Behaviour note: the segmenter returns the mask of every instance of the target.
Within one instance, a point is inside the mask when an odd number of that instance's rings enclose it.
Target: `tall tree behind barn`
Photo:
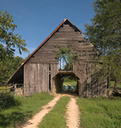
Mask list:
[[[41,93],[41,92],[50,91],[54,93],[59,91],[62,85],[61,76],[64,75],[75,75],[78,79],[78,92],[79,96],[85,97],[102,96],[106,96],[106,87],[105,82],[96,78],[94,74],[95,72],[93,60],[94,62],[97,57],[97,52],[92,44],[82,35],[82,31],[78,28],[70,21],[66,18],[38,47],[22,64],[16,71],[9,79],[7,82],[10,83],[20,83],[24,84],[24,88],[28,87],[28,88],[33,86],[36,85],[36,90],[34,91]],[[73,70],[71,71],[59,71],[59,61],[56,57],[56,52],[53,52],[59,50],[57,46],[58,43],[61,47],[66,47],[71,44],[71,48],[75,51],[78,51],[78,58],[76,63],[73,63]],[[23,93],[27,95],[27,90],[25,89]]]

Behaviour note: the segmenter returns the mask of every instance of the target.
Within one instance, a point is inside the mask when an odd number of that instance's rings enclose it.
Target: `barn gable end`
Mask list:
[[[99,86],[95,83],[92,82],[92,74],[89,74],[89,70],[92,70],[93,65],[91,62],[93,58],[94,60],[96,56],[97,58],[97,53],[95,52],[94,47],[82,34],[81,30],[79,29],[72,23],[66,18],[46,39],[26,60],[23,63],[8,81],[8,84],[11,80],[15,81],[15,73],[17,76],[17,72],[22,68],[22,71],[24,87],[29,89],[34,86],[35,88],[35,92],[39,92],[39,93],[47,91],[51,91],[53,93],[57,92],[56,91],[55,86],[56,81],[54,79],[56,75],[59,71],[59,62],[57,58],[56,57],[56,52],[53,52],[58,50],[57,45],[59,45],[65,47],[71,44],[74,51],[78,51],[79,56],[78,57],[78,61],[73,66],[73,73],[79,78],[78,83],[79,89],[78,87],[78,92],[80,96],[89,97],[96,95],[100,96],[104,96],[106,88],[104,84],[100,84],[100,89],[99,91]],[[27,89],[25,89],[24,92],[27,96]]]

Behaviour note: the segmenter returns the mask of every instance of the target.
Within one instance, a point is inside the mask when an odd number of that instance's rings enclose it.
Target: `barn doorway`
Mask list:
[[[74,95],[78,95],[79,94],[79,90],[80,86],[79,87],[80,83],[79,85],[79,78],[72,72],[74,71],[60,71],[55,75],[54,79],[53,77],[55,89],[54,90],[55,92],[54,93],[69,94]]]

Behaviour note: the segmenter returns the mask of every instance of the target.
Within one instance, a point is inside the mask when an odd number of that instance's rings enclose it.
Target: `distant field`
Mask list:
[[[114,81],[110,81],[110,87],[113,87],[115,82]],[[121,88],[121,84],[119,84],[118,83],[117,88]]]
[[[4,86],[0,86],[0,92],[4,90],[5,89],[7,88]]]
[[[77,85],[77,81],[70,81],[72,82],[68,81],[70,82],[65,82],[63,83],[68,85],[69,84],[73,86],[76,86]],[[114,81],[110,81],[110,87],[113,87],[114,85]],[[121,88],[121,84],[119,84],[118,83],[117,88]]]
[[[10,90],[9,88],[8,90],[6,86],[0,86],[0,94],[3,93],[9,92]]]
[[[63,84],[75,86],[77,85],[77,81],[74,81],[70,82],[64,82]]]
[[[63,85],[63,90],[66,91],[72,90],[75,91],[77,90],[77,83],[78,82],[74,81],[69,82],[71,81],[68,82],[64,82]]]

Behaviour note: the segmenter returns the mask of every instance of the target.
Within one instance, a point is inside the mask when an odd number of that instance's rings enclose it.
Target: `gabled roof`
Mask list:
[[[8,80],[6,83],[8,83],[17,72],[19,70],[21,70],[19,69],[23,67],[23,66],[32,56],[33,55],[38,51],[41,47],[42,46],[53,36],[55,32],[59,30],[60,27],[64,24],[70,24],[71,27],[74,28],[75,31],[79,31],[81,33],[83,32],[78,28],[67,18],[65,18],[60,24],[48,37],[35,49],[28,57],[19,67],[12,75]]]
[[[52,36],[52,34],[53,36],[55,32],[58,31],[61,26],[66,23],[66,24],[70,24],[75,30],[76,31],[78,31],[82,33],[82,31],[78,28],[67,18],[65,18],[55,30],[42,42],[30,55],[23,63],[24,64],[28,61],[35,52],[43,45],[44,45],[44,43],[48,41]]]

